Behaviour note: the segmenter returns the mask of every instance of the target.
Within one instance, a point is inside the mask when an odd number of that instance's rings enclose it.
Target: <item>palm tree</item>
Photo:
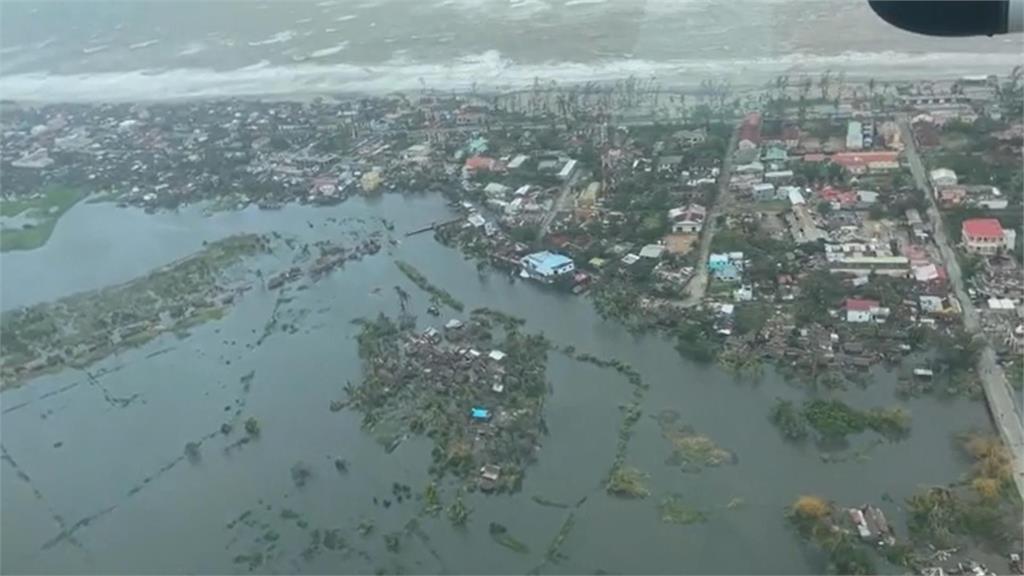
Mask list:
[[[826,70],[819,79],[819,88],[821,92],[821,100],[827,100],[831,81],[831,70]]]

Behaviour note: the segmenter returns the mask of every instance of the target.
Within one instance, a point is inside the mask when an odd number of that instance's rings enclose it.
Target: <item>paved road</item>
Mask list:
[[[547,214],[543,217],[538,233],[538,239],[543,239],[547,234],[555,216],[560,212],[566,210],[566,204],[571,194],[571,192],[581,173],[580,169],[577,169],[570,178],[562,186],[557,197],[552,203],[551,207]]]
[[[1015,484],[1024,499],[1024,426],[1013,393],[1002,369],[997,362],[995,353],[987,339],[984,339],[984,346],[978,362],[978,369],[989,410],[997,429],[1010,450]],[[912,132],[905,117],[899,123],[908,161],[917,186],[924,191],[929,200],[927,215],[932,225],[934,237],[944,261],[955,295],[961,304],[964,326],[969,333],[982,336],[978,313],[964,288],[961,271],[943,225],[936,201],[927,178],[925,168],[917,151]]]
[[[688,282],[686,287],[687,295],[682,302],[682,307],[692,307],[700,304],[703,300],[708,284],[708,262],[712,241],[717,229],[718,216],[722,213],[722,207],[727,205],[729,201],[732,158],[738,141],[739,127],[737,126],[733,131],[721,164],[718,182],[718,192],[715,204],[708,209],[702,231],[698,250],[699,258],[694,274]]]

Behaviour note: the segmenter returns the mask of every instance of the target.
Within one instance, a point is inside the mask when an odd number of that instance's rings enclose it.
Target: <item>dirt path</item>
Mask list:
[[[692,307],[700,304],[703,300],[708,284],[708,262],[712,241],[717,228],[717,220],[723,209],[728,207],[730,200],[730,183],[733,153],[737,145],[739,130],[739,126],[735,126],[721,164],[719,178],[717,183],[718,193],[714,205],[709,207],[706,216],[700,239],[698,251],[698,261],[694,275],[689,281],[685,288],[687,295],[682,302],[682,307]]]

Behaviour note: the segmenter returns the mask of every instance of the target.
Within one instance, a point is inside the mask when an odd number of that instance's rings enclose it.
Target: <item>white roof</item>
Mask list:
[[[528,156],[523,154],[517,154],[511,161],[508,165],[508,168],[513,169],[519,168],[528,158]]]
[[[788,196],[789,202],[793,205],[802,205],[806,203],[805,199],[799,190],[795,188],[791,188],[788,192]]]
[[[643,258],[660,258],[666,250],[665,246],[653,244],[648,244],[641,249],[639,256]]]
[[[572,159],[565,164],[559,173],[559,177],[568,177],[571,172],[576,168],[577,161]]]
[[[991,309],[1002,310],[1013,310],[1015,307],[1013,300],[1006,298],[990,298],[988,301],[989,306]]]
[[[627,265],[631,265],[638,261],[641,258],[635,254],[629,253],[622,257],[621,261]]]
[[[502,351],[498,350],[491,350],[488,356],[491,360],[500,361],[502,360],[508,355]]]
[[[506,193],[509,189],[509,187],[497,182],[489,182],[484,188],[484,192],[491,194]]]
[[[929,264],[921,266],[917,266],[913,268],[913,273],[917,281],[925,282],[938,278],[939,276],[938,270],[935,264]],[[925,298],[923,295],[921,299]]]

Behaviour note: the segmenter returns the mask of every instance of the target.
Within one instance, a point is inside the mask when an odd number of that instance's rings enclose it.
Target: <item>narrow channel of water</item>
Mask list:
[[[989,424],[981,403],[919,399],[905,404],[913,414],[913,434],[903,442],[875,446],[864,459],[825,464],[814,447],[786,444],[767,419],[775,397],[802,399],[806,392],[769,372],[755,382],[682,360],[667,342],[655,337],[637,337],[596,315],[588,299],[560,294],[495,273],[479,274],[474,263],[424,235],[404,239],[404,231],[447,217],[448,209],[439,198],[389,196],[326,208],[291,207],[275,212],[248,210],[205,217],[196,209],[154,216],[104,205],[80,205],[64,216],[45,248],[2,256],[4,309],[126,280],[200,249],[202,242],[240,232],[277,231],[307,240],[344,237],[351,230],[380,227],[379,217],[394,221],[399,245],[337,271],[282,305],[282,316],[297,321],[297,334],[275,333],[255,347],[278,296],[259,288],[248,293],[224,320],[196,328],[188,339],[167,336],[89,368],[96,378],[72,369],[0,395],[2,443],[9,458],[2,461],[2,570],[6,572],[246,572],[233,558],[267,548],[256,540],[271,529],[279,535],[276,551],[257,571],[370,572],[380,568],[418,572],[517,573],[537,567],[569,511],[537,505],[531,495],[571,504],[588,497],[576,512],[576,525],[561,549],[568,559],[542,567],[545,572],[720,573],[817,573],[823,567],[806,554],[783,520],[786,506],[800,493],[815,493],[844,504],[879,503],[903,535],[901,501],[919,485],[947,483],[967,470],[950,435]],[[377,506],[372,499],[391,499],[392,482],[408,483],[417,493],[426,485],[431,443],[414,437],[390,454],[361,429],[358,413],[328,411],[329,401],[343,397],[342,385],[360,378],[352,318],[397,312],[396,283],[407,287],[422,325],[444,322],[423,313],[428,301],[393,265],[395,257],[413,262],[427,277],[472,308],[486,305],[527,319],[526,330],[544,332],[553,342],[633,364],[650,386],[626,461],[650,474],[651,498],[629,502],[605,496],[601,483],[614,455],[622,405],[633,391],[619,375],[552,353],[547,374],[554,390],[545,407],[550,432],[518,495],[465,498],[473,511],[466,530],[452,528],[445,517],[420,519],[423,536],[404,535],[397,554],[385,549],[382,534],[402,529],[421,509],[417,502]],[[650,415],[666,408],[680,412],[681,420],[738,455],[738,463],[689,474],[664,463],[671,450]],[[708,523],[679,527],[659,522],[657,502],[673,492],[710,515]],[[239,407],[263,424],[259,440],[226,452],[240,430],[225,438],[217,430]],[[879,372],[868,388],[842,394],[849,402],[865,406],[895,404],[895,376]],[[354,551],[300,556],[314,529],[341,528]],[[531,550],[520,555],[496,544],[487,533],[489,521],[501,522]],[[301,460],[314,472],[305,488],[294,487],[289,470]],[[183,457],[183,445],[207,436],[196,464]],[[375,521],[374,533],[362,538],[354,529],[364,518]],[[282,507],[299,512],[307,528],[280,517]],[[335,457],[350,462],[347,475],[334,470]],[[255,370],[248,393],[239,378]],[[64,527],[73,535],[49,545]],[[248,510],[247,523],[226,526]],[[442,498],[449,502],[454,490],[447,486]]]

